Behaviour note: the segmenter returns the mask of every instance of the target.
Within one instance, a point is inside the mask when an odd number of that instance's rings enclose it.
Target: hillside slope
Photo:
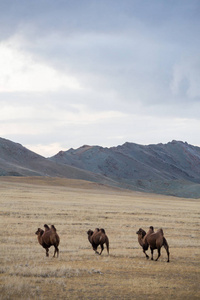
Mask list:
[[[144,146],[132,143],[126,143],[121,146],[108,148],[96,146],[84,146],[77,149],[71,149],[67,151],[61,151],[56,155],[49,159],[60,164],[73,166],[99,174],[103,175],[118,182],[127,188],[142,190],[159,193],[176,195],[186,197],[200,197],[200,148],[178,141],[173,141],[167,144],[161,144]]]
[[[84,146],[75,150],[71,149],[65,152],[61,151],[56,155],[50,158],[50,160],[59,163],[70,165],[114,178],[135,179],[153,180],[168,179],[182,179],[200,183],[200,148],[192,146],[182,142],[173,141],[167,144],[150,145],[146,146],[129,143],[117,147],[105,148],[97,146]]]
[[[95,182],[106,183],[116,185],[113,181],[106,178],[99,174],[94,174],[88,171],[82,170],[75,167],[65,165],[61,165],[57,163],[35,153],[31,151],[19,144],[13,142],[6,139],[0,138],[0,176],[41,176],[58,177],[78,179],[82,179]]]
[[[105,148],[98,146],[83,146],[77,149],[71,149],[67,151],[62,151],[50,158],[45,158],[31,151],[19,144],[2,138],[0,138],[0,176],[42,176],[80,179],[107,185],[139,191],[150,192],[181,197],[196,198],[200,198],[200,148],[182,142],[174,141],[167,144],[161,144],[144,146],[131,143],[127,143],[117,147]]]

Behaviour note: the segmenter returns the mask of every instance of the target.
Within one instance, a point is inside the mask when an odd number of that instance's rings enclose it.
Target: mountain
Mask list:
[[[31,151],[19,144],[2,138],[0,138],[0,176],[43,176],[81,179],[117,187],[140,191],[191,198],[200,198],[200,148],[178,141],[173,141],[166,144],[149,145],[145,146],[132,143],[126,143],[117,147],[105,148],[98,146],[83,146],[77,149],[71,149],[67,151],[61,151],[53,157],[46,158]]]
[[[112,181],[99,174],[94,174],[88,171],[82,170],[75,167],[64,165],[57,164],[57,163],[35,153],[22,146],[21,144],[15,143],[6,139],[0,138],[0,176],[38,176],[61,177],[66,178],[81,179],[105,184],[106,183],[114,185],[116,183]]]
[[[145,146],[132,143],[126,143],[120,146],[108,148],[104,148],[99,146],[83,146],[77,149],[71,149],[67,151],[61,151],[57,154],[49,159],[60,164],[72,166],[105,176],[119,183],[119,185],[127,188],[164,194],[168,194],[185,197],[192,197],[196,198],[200,197],[200,148],[178,141],[173,141],[166,144],[149,145]]]

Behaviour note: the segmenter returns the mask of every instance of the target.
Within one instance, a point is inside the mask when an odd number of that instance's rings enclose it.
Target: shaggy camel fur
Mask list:
[[[101,255],[104,249],[104,243],[106,244],[108,255],[109,253],[109,240],[106,234],[104,229],[103,228],[101,229],[97,228],[93,231],[89,229],[87,232],[89,241],[92,245],[93,249],[97,254]],[[100,244],[101,248],[101,252],[99,253],[97,250],[97,248]]]
[[[60,239],[56,231],[56,229],[54,225],[51,225],[51,229],[47,224],[44,225],[45,231],[40,228],[38,228],[38,229],[35,233],[38,237],[38,241],[42,247],[46,249],[46,256],[49,256],[49,249],[52,245],[55,248],[53,257],[55,257],[56,252],[57,254],[57,258],[59,255],[59,251],[58,247],[60,240]]]
[[[140,244],[143,248],[143,251],[146,255],[145,250],[149,244],[151,251],[151,260],[153,260],[153,252],[156,248],[158,252],[158,258],[157,256],[156,261],[158,260],[161,254],[161,248],[163,245],[167,253],[168,258],[167,262],[169,262],[169,247],[167,241],[164,236],[163,231],[164,230],[160,229],[156,232],[154,232],[154,229],[152,225],[149,229],[149,230],[146,235],[142,238],[142,229],[140,228],[137,233],[138,235],[138,241],[140,238]]]

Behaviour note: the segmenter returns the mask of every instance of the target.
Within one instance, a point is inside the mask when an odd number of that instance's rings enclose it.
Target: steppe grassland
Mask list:
[[[93,183],[73,180],[45,178],[13,178],[0,177],[0,184],[1,229],[0,242],[0,299],[157,299],[199,299],[200,242],[199,235],[199,200],[178,198],[114,189]],[[170,247],[171,261],[167,263],[167,256],[163,247],[159,262],[146,260],[137,241],[136,231],[140,226],[146,230],[151,224],[157,229],[162,227]],[[45,257],[45,250],[38,244],[35,232],[38,227],[43,227],[44,223],[55,225],[61,238],[59,258],[52,258],[54,248],[50,248],[50,258]],[[95,255],[87,239],[86,231],[97,227],[104,227],[110,240],[110,255],[108,256],[105,248],[102,256]],[[154,258],[158,254],[155,250]]]

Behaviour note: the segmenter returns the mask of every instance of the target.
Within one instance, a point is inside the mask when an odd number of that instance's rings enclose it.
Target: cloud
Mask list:
[[[0,62],[1,66],[0,79],[0,135],[37,148],[46,153],[49,144],[49,153],[59,147],[64,150],[70,147],[77,147],[83,144],[99,144],[108,146],[129,141],[147,144],[147,143],[166,142],[173,139],[182,139],[192,143],[200,144],[197,131],[199,127],[200,93],[199,29],[200,25],[198,1],[142,1],[131,0],[123,1],[118,0],[100,1],[60,0],[28,1],[22,0],[18,3],[9,0],[2,2],[0,17],[3,25],[0,35]]]
[[[200,78],[200,57],[198,56],[196,57],[191,57],[183,59],[178,63],[174,66],[172,83],[171,85],[171,89],[173,93],[173,94],[178,95],[184,96],[188,99],[189,97],[191,101],[192,98],[200,98],[200,84],[199,86]]]
[[[17,38],[13,38],[0,44],[0,60],[1,70],[0,79],[1,83],[0,92],[10,92],[8,93],[17,92],[44,92],[60,90],[65,89],[81,89],[80,85],[76,78],[56,70],[51,67],[40,61],[36,61],[30,54],[20,51],[15,43]]]
[[[55,133],[51,130],[49,132],[40,130],[37,135],[30,136],[28,132],[23,136],[20,131],[15,136],[13,135],[15,141],[23,141],[23,145],[32,150],[45,156],[52,156],[61,150],[65,151],[71,148],[77,148],[85,144],[92,145],[100,145],[106,147],[116,146],[124,143],[128,141],[140,144],[149,144],[166,143],[172,140],[172,139],[186,141],[189,143],[200,146],[198,136],[198,132],[200,124],[200,120],[168,117],[154,117],[130,114],[125,116],[117,117],[113,119],[103,119],[93,123],[88,124],[84,123],[80,125],[76,123],[72,124],[62,124],[56,128]]]

